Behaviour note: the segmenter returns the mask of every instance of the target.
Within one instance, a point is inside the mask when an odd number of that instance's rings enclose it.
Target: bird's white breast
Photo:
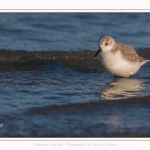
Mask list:
[[[99,56],[100,58],[100,59],[107,70],[111,73],[116,76],[129,77],[131,75],[135,74],[140,68],[140,67],[139,63],[134,63],[130,62],[125,59],[120,51],[118,51],[114,53],[110,51],[102,51]]]

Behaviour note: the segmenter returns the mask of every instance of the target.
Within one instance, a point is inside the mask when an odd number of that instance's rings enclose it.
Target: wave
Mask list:
[[[104,110],[102,111],[106,110],[106,111],[112,108],[117,110],[119,106],[120,107],[125,107],[125,106],[129,107],[129,106],[134,108],[134,107],[139,105],[140,106],[148,108],[150,107],[150,96],[148,95],[149,96],[138,97],[123,99],[115,100],[111,101],[107,101],[103,100],[90,102],[84,103],[79,103],[61,104],[49,105],[38,107],[33,107],[28,109],[27,112],[27,113],[32,114],[37,114],[54,113],[60,112],[62,111],[64,113],[73,113],[71,112],[81,113],[83,111]]]
[[[50,65],[55,67],[56,65],[59,66],[63,64],[64,64],[65,67],[67,67],[75,69],[78,71],[82,71],[90,73],[96,72],[98,71],[99,72],[103,71],[103,68],[98,59],[99,58],[94,58],[94,54],[96,53],[96,50],[92,50],[72,51],[47,51],[35,51],[15,50],[16,51],[9,50],[5,50],[1,49],[0,52],[0,70],[8,71],[13,70],[21,70],[37,68],[37,65],[46,64],[50,64]],[[139,55],[146,58],[150,58],[150,52],[149,54],[150,48],[146,48],[148,49],[143,49],[138,51]]]
[[[44,61],[48,62],[54,60],[52,61],[59,60],[78,60],[76,61],[80,60],[83,61],[87,60],[91,60],[93,61],[97,59],[98,58],[94,59],[94,55],[96,51],[87,50],[77,51],[68,51],[70,52],[64,51],[31,51],[19,50],[15,51],[7,50],[0,50],[0,63],[3,62],[20,62],[40,61]],[[144,57],[149,58],[150,56],[150,52],[149,54],[150,48],[145,48],[147,49],[140,50],[138,51],[139,55]]]
[[[7,50],[0,50],[0,69],[5,71],[14,70],[21,70],[34,68],[33,66],[38,65],[38,66],[42,64],[50,64],[50,65],[55,67],[56,65],[58,66],[62,66],[63,63],[66,67],[77,69],[80,68],[80,70],[92,71],[92,72],[97,70],[98,69],[100,65],[98,59],[94,59],[94,57],[95,51],[86,50],[80,51],[68,51],[70,52],[64,51],[31,51],[19,50],[15,51]]]
[[[90,60],[94,58],[94,53],[96,52],[87,50],[77,52],[75,51],[65,52],[67,51],[31,51],[33,52],[22,50],[15,51],[7,50],[0,50],[0,62],[24,62],[35,61],[39,61],[43,60],[44,61],[48,61],[46,62],[53,60],[70,60],[68,59],[75,60]]]

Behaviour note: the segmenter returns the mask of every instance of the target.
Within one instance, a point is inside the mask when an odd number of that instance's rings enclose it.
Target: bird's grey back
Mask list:
[[[144,63],[146,60],[142,57],[140,57],[134,49],[134,48],[128,45],[121,43],[114,42],[117,44],[115,44],[113,50],[112,48],[112,52],[115,54],[117,51],[121,51],[121,52],[123,56],[126,60],[134,63],[139,62],[140,63]]]

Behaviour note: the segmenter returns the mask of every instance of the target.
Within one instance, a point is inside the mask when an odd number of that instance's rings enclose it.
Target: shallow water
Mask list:
[[[150,63],[145,64],[136,75],[129,78],[115,78],[105,70],[99,61],[93,57],[98,47],[98,38],[105,34],[112,35],[117,41],[129,44],[135,47],[140,55],[150,60],[150,44],[148,36],[150,31],[149,27],[150,13],[0,13],[0,31],[1,35],[0,40],[0,105],[0,124],[3,123],[3,125],[0,129],[0,137],[149,137],[150,133],[150,122],[148,119],[150,112]]]

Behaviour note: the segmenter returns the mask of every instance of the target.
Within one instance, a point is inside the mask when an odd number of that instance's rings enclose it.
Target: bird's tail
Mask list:
[[[145,60],[141,62],[141,66],[148,62],[150,62],[150,60],[145,59]]]
[[[139,57],[139,61],[141,65],[143,65],[148,62],[150,62],[150,60],[148,60],[142,57]]]
[[[146,62],[150,62],[150,60],[145,60]]]

